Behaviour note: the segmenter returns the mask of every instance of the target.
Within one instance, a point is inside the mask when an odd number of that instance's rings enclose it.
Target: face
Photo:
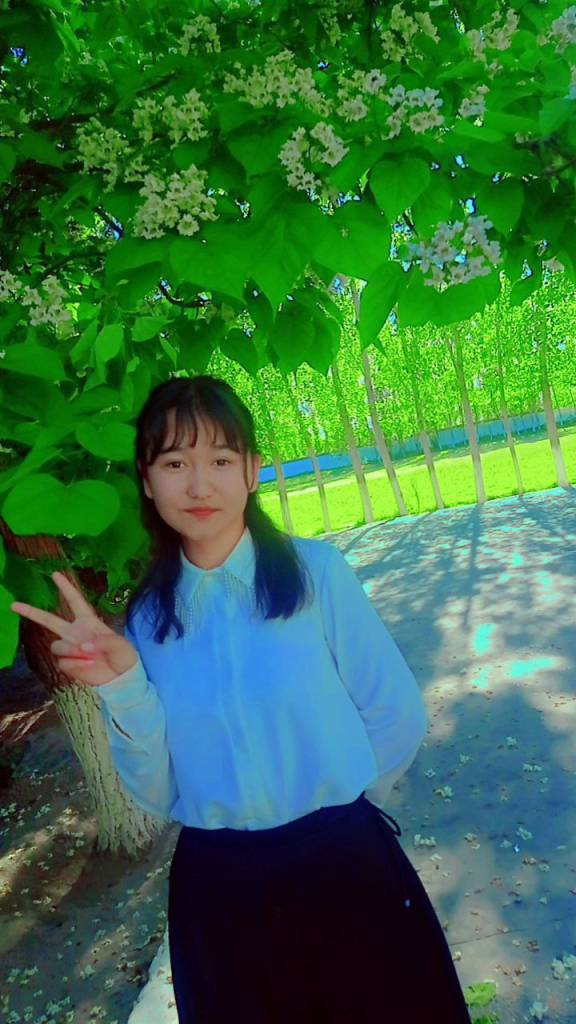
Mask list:
[[[249,493],[257,490],[262,459],[260,455],[247,454],[248,489],[244,480],[244,459],[242,454],[230,449],[212,447],[214,427],[199,421],[196,447],[190,447],[191,431],[185,431],[181,443],[182,450],[171,450],[159,455],[153,464],[147,467],[140,466],[145,494],[154,501],[159,515],[180,535],[184,552],[191,562],[205,569],[220,565],[237,544],[245,529],[244,513]],[[175,413],[172,408],[168,411],[167,426],[163,448],[176,444]],[[185,510],[208,505],[217,510],[211,516],[197,517]],[[222,428],[218,425],[215,443],[225,445],[226,441]]]

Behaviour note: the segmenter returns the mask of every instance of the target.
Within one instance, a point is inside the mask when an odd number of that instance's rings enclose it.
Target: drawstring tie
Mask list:
[[[404,873],[402,860],[398,857],[398,851],[397,844],[393,844],[392,848],[397,868],[401,879],[404,898],[404,907],[409,908],[411,904],[408,894],[406,880]],[[377,812],[383,819],[388,819],[395,827],[393,830],[396,836],[401,836],[402,832],[396,820],[389,814],[367,800],[367,801]],[[387,827],[390,827],[387,822]]]

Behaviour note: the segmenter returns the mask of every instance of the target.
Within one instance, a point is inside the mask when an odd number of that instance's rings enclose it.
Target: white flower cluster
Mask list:
[[[320,142],[324,147],[324,151],[310,144],[304,127],[298,128],[280,150],[279,159],[289,172],[287,179],[289,185],[305,190],[310,189],[319,190],[323,187],[321,181],[314,177],[313,173],[306,169],[303,159],[304,152],[312,162],[323,162],[335,167],[349,150],[343,144],[343,140],[334,134],[332,126],[324,122],[320,122],[309,131],[309,135]]]
[[[394,61],[399,61],[404,56],[409,53],[414,56],[412,45],[413,38],[418,32],[422,32],[432,38],[435,42],[439,42],[439,37],[436,28],[432,22],[429,13],[415,12],[412,17],[404,11],[401,4],[395,4],[392,9],[388,31],[381,32],[381,39],[384,58]],[[398,36],[402,36],[402,41],[398,41]],[[422,54],[418,55],[422,60]]]
[[[403,85],[398,85],[393,88],[386,98],[390,105],[398,108],[386,119],[391,131],[388,139],[399,135],[403,124],[407,121],[411,130],[415,133],[421,133],[433,127],[442,125],[445,120],[443,116],[439,114],[437,108],[444,104],[437,91],[429,87],[423,90],[417,89],[407,91]],[[416,107],[426,107],[429,108],[410,115],[409,109]]]
[[[152,141],[154,130],[153,119],[159,119],[168,129],[168,134],[173,143],[172,149],[179,144],[184,135],[193,142],[206,136],[209,132],[202,126],[202,120],[208,118],[208,109],[201,99],[198,91],[192,87],[179,103],[173,95],[166,97],[160,104],[150,96],[138,101],[138,107],[133,114],[133,123],[141,138],[146,144]],[[157,125],[157,134],[164,142],[165,134],[163,127]]]
[[[470,97],[465,98],[462,102],[458,112],[459,116],[463,117],[467,117],[471,116],[483,118],[485,113],[485,107],[484,94],[490,91],[489,86],[485,84],[479,86],[471,93]]]
[[[46,295],[41,296],[38,290],[27,285],[22,286],[22,282],[7,270],[0,270],[0,301],[14,300],[19,301],[24,306],[31,306],[29,325],[36,326],[45,323],[56,325],[71,319],[72,313],[68,310],[63,308],[62,301],[68,298],[65,291],[59,284],[55,276],[49,276],[45,278],[41,285]]]
[[[112,191],[116,184],[120,171],[119,163],[122,157],[127,157],[130,147],[128,142],[116,129],[111,127],[105,128],[98,118],[90,118],[86,125],[80,125],[75,136],[79,157],[85,162],[81,172],[85,175],[90,168],[97,168],[108,172],[110,176],[108,186],[105,191]]]
[[[555,38],[556,42],[556,53],[563,54],[567,46],[576,43],[576,6],[571,6],[564,11],[562,15],[553,21],[547,39],[551,36]]]
[[[502,10],[496,10],[493,15],[491,21],[480,30],[474,29],[469,30],[466,34],[471,46],[474,58],[486,61],[484,50],[488,48],[500,50],[508,49],[511,44],[511,37],[518,30],[518,16],[513,9],[508,9],[506,16],[506,24],[499,26],[502,17]]]
[[[451,225],[445,222],[439,223],[437,229],[428,245],[420,243],[407,243],[412,256],[421,259],[420,268],[425,275],[430,268],[433,276],[425,280],[426,285],[439,287],[443,282],[447,285],[463,283],[479,276],[484,276],[490,273],[492,269],[483,261],[486,256],[494,266],[501,262],[500,244],[495,241],[487,241],[486,232],[493,224],[484,216],[469,216],[467,225],[459,221]],[[453,262],[464,246],[466,250],[466,262]],[[475,244],[484,255],[471,257],[470,251]],[[456,245],[452,244],[455,236],[464,230],[464,233]]]
[[[342,33],[335,13],[319,12],[319,21],[327,35],[329,41],[331,45],[336,45],[339,41],[341,39]]]
[[[249,74],[239,62],[234,65],[238,72],[239,76],[225,75],[223,91],[230,93],[239,93],[242,99],[254,106],[259,107],[274,104],[279,107],[283,107],[287,104],[291,105],[300,100],[317,114],[325,116],[330,107],[329,100],[316,88],[311,69],[298,67],[295,63],[293,53],[286,50],[277,55],[269,56],[262,67],[254,67]]]
[[[191,42],[193,50],[198,48],[198,42],[201,42],[202,48],[208,52],[221,52],[221,46],[216,26],[209,18],[203,15],[199,14],[193,21],[183,26],[182,55],[187,56],[191,48]]]
[[[190,89],[179,102],[172,94],[160,102],[149,96],[137,102],[137,106],[133,113],[133,124],[142,142],[150,145],[155,135],[164,142],[167,134],[174,149],[184,136],[195,142],[209,133],[201,121],[208,118],[208,108],[202,101],[197,89]],[[138,157],[131,156],[130,143],[113,127],[105,128],[98,118],[94,117],[78,129],[76,139],[79,156],[83,161],[83,174],[92,168],[106,172],[109,176],[106,192],[113,191],[121,174],[126,182],[141,181],[150,169],[141,153]]]
[[[367,92],[372,95],[378,94],[385,84],[387,80],[386,76],[376,69],[366,72],[357,69],[348,77],[340,77],[339,81],[337,113],[347,121],[356,121],[365,117],[369,111],[365,103],[362,94]]]
[[[205,180],[207,172],[197,168],[193,163],[188,169],[178,174],[171,175],[165,197],[159,194],[167,187],[155,174],[147,174],[139,194],[147,197],[146,202],[138,209],[134,218],[133,236],[157,239],[165,234],[165,229],[177,226],[179,234],[187,236],[193,235],[200,229],[199,220],[217,220],[217,214],[213,212],[216,200],[205,193]]]

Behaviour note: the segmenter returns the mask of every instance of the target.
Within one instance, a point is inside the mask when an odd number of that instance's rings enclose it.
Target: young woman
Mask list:
[[[397,839],[401,829],[381,808],[395,782],[410,767],[426,733],[427,718],[416,680],[345,558],[330,542],[287,535],[277,528],[259,505],[257,491],[261,463],[252,415],[229,385],[216,377],[172,378],[153,388],[137,420],[136,465],[144,523],[151,536],[151,558],[128,603],[124,637],[107,627],[72,584],[58,572],[53,577],[75,613],[74,623],[15,601],[12,608],[60,636],[52,645],[63,673],[97,688],[115,763],[127,790],[145,810],[182,824],[170,868],[168,922],[172,980],[180,1024],[398,1024],[418,1024],[432,1016],[445,1024],[469,1024],[470,1019],[444,932],[420,879]]]

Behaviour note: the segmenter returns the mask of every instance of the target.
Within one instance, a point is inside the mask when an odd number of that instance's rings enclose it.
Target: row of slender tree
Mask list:
[[[209,369],[230,382],[252,409],[261,439],[264,463],[274,467],[285,530],[294,532],[283,463],[306,456],[312,464],[326,534],[333,531],[324,480],[317,456],[328,452],[345,451],[350,457],[361,498],[365,523],[375,522],[359,448],[373,444],[385,468],[400,517],[409,513],[390,451],[392,444],[415,436],[419,438],[437,509],[445,508],[430,440],[439,430],[463,425],[472,458],[477,502],[486,501],[477,426],[481,423],[498,417],[503,423],[520,496],[525,492],[510,418],[542,409],[559,487],[570,487],[553,409],[575,404],[574,377],[576,294],[570,280],[555,272],[539,291],[516,308],[510,305],[505,279],[500,299],[468,323],[442,328],[430,326],[399,329],[390,321],[378,338],[378,348],[360,350],[354,316],[359,307],[359,283],[350,280],[341,297],[345,326],[342,346],[327,378],[306,366],[287,376],[270,367],[263,368],[255,380],[218,352]]]

